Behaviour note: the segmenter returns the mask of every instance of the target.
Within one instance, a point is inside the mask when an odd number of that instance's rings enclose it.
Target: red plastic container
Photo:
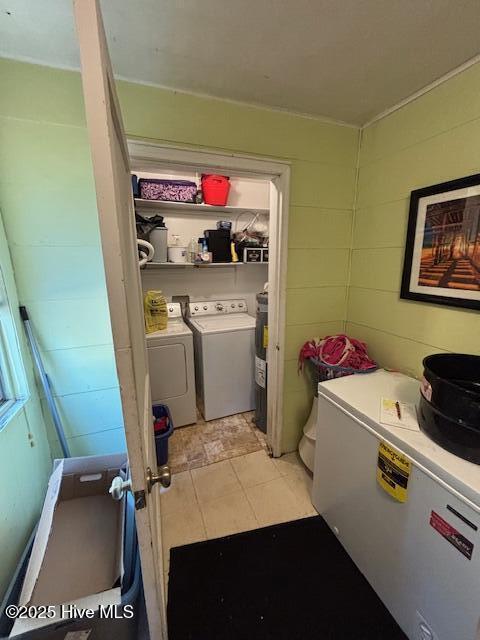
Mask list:
[[[225,206],[227,203],[230,186],[229,177],[218,175],[202,175],[202,189],[204,202],[210,205]]]

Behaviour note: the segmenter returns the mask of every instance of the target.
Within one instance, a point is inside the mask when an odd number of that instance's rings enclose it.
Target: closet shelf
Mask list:
[[[196,268],[200,269],[211,268],[218,268],[260,265],[268,265],[268,262],[258,262],[246,263],[242,262],[232,263],[234,262],[226,263],[207,263],[203,264],[183,263],[159,263],[149,262],[142,268],[149,270],[169,268],[169,269],[176,268]]]
[[[218,206],[203,204],[150,200],[136,198],[134,199],[137,210],[162,211],[166,210],[191,214],[219,213],[234,216],[244,213],[248,213],[253,215],[258,214],[269,214],[269,209],[222,206]]]

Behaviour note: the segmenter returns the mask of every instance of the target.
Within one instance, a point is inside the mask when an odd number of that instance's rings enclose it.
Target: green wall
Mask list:
[[[300,347],[308,338],[343,330],[345,315],[351,227],[359,133],[357,129],[288,114],[165,91],[142,85],[119,83],[118,89],[127,133],[132,136],[277,158],[289,161],[291,165],[287,287],[286,372],[284,395],[284,426],[283,451],[290,451],[296,448],[311,405],[311,390],[306,386],[304,377],[297,374],[297,358]]]
[[[354,225],[352,257],[346,331],[366,341],[370,352],[382,365],[398,369],[412,375],[421,374],[423,357],[433,352],[452,351],[480,354],[480,325],[478,312],[399,299],[410,191],[422,187],[480,172],[480,64],[476,64],[388,116],[365,128],[362,133],[357,198]]]
[[[440,350],[480,352],[478,313],[399,300],[399,288],[410,190],[480,171],[480,65],[475,66],[362,131],[352,252],[352,225],[359,130],[298,116],[122,82],[117,84],[128,136],[288,160],[292,168],[288,263],[284,451],[294,450],[310,407],[310,391],[295,369],[298,350],[307,338],[343,330],[345,319],[348,332],[367,341],[372,355],[385,365],[418,375],[423,355]],[[114,451],[125,447],[107,304],[94,191],[79,74],[0,59],[0,200],[20,301],[29,308],[65,424],[72,452],[77,455]],[[40,407],[31,376],[31,364],[25,351],[32,396],[24,409],[0,433],[0,459],[4,481],[0,511],[0,593],[4,586],[38,514],[51,461]],[[59,450],[48,424],[48,432],[54,454]],[[35,482],[25,482],[25,470],[35,473]],[[9,289],[15,294],[13,272],[8,272]],[[2,266],[9,251],[2,246]]]
[[[75,454],[109,451],[123,445],[123,434],[107,307],[94,192],[84,118],[79,74],[5,60],[0,61],[0,74],[7,89],[0,96],[0,118],[3,139],[0,166],[0,195],[21,300],[30,308]],[[309,391],[295,370],[299,347],[309,337],[341,330],[345,317],[349,255],[358,137],[357,129],[293,115],[167,91],[143,85],[121,82],[117,83],[127,136],[252,154],[288,160],[292,168],[289,232],[284,450],[294,450],[310,406]]]
[[[353,249],[350,256],[351,230],[359,133],[357,129],[288,114],[168,91],[119,81],[118,90],[128,136],[278,158],[291,162],[292,174],[289,231],[284,450],[294,449],[309,406],[308,389],[295,371],[298,348],[309,337],[341,330],[346,318],[348,331],[367,340],[374,354],[383,363],[417,374],[421,357],[433,349],[469,349],[469,340],[462,337],[476,319],[475,313],[404,301],[398,295],[409,193],[410,189],[478,171],[479,64],[362,131]],[[0,93],[0,198],[21,301],[30,308],[74,453],[83,454],[115,450],[124,446],[122,422],[107,306],[94,191],[79,74],[1,59],[0,73],[7,90]],[[350,285],[346,309],[350,258]],[[461,319],[462,331],[454,330]]]
[[[32,363],[18,311],[18,302],[8,246],[2,222],[0,218],[0,267],[5,284],[27,378],[29,397],[23,406],[0,431],[0,466],[1,470],[0,511],[0,601],[7,586],[28,538],[38,518],[43,501],[45,488],[51,468],[51,457],[42,413],[33,377]]]
[[[124,450],[125,446],[117,377],[114,360],[89,149],[84,122],[83,105],[78,74],[59,72],[37,66],[1,61],[0,72],[5,89],[0,96],[0,198],[20,300],[28,308],[41,348],[46,369],[50,375],[73,456]],[[48,415],[45,411],[54,456],[60,453]]]

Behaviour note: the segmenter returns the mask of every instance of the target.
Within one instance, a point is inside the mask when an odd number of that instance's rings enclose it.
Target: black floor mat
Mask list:
[[[170,564],[168,607],[169,640],[375,640],[407,640],[407,638],[321,517],[318,516],[172,549]]]

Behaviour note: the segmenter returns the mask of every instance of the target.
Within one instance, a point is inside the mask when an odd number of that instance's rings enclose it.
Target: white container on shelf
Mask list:
[[[150,238],[150,242],[153,246],[155,251],[152,261],[156,263],[167,263],[167,247],[168,229],[165,227],[155,227],[151,232],[149,238]]]
[[[186,247],[172,246],[168,248],[168,261],[172,263],[187,263],[187,254],[188,252]]]

